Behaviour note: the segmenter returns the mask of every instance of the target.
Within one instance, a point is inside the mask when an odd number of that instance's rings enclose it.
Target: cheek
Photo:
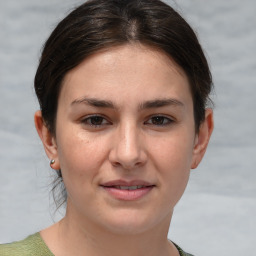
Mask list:
[[[193,152],[194,138],[188,133],[179,133],[171,134],[160,140],[153,142],[155,146],[150,148],[152,148],[152,156],[155,156],[155,161],[159,164],[163,166],[163,169],[169,169],[174,172],[180,170],[190,169],[190,165],[192,158]]]
[[[160,184],[163,184],[166,193],[173,196],[176,202],[181,196],[187,184],[190,172],[190,168],[193,154],[193,137],[186,135],[186,132],[181,134],[175,134],[175,136],[166,137],[166,139],[161,141],[154,149],[151,154],[156,169],[158,170],[160,179]]]
[[[58,146],[58,152],[60,164],[62,171],[64,176],[68,176],[69,179],[73,179],[78,177],[87,176],[93,176],[98,170],[99,165],[102,163],[105,153],[103,150],[105,148],[101,145],[104,142],[93,139],[88,136],[84,136],[84,133],[79,133],[73,132],[69,138],[63,136],[59,138],[60,143]]]
[[[83,139],[79,136],[73,136],[73,137],[65,140],[61,140],[61,144],[59,148],[59,159],[63,177],[63,181],[65,185],[68,194],[68,198],[79,208],[79,204],[87,198],[94,198],[94,194],[93,188],[96,182],[96,178],[99,172],[103,159],[104,152],[102,151],[102,147],[97,145],[94,140],[87,139]]]

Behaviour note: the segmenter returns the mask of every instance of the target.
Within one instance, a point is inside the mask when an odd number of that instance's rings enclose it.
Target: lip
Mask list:
[[[100,186],[112,197],[119,200],[128,201],[133,201],[138,200],[144,197],[150,193],[155,186],[154,184],[141,180],[126,181],[124,180],[114,180],[101,184]],[[141,188],[133,189],[134,190],[123,189],[117,188],[120,186],[128,186],[126,187],[135,186],[142,186]]]
[[[129,181],[118,179],[120,180],[115,180],[106,182],[101,184],[101,186],[107,187],[116,186],[155,186],[153,185],[155,184],[151,183],[141,180],[135,180]]]

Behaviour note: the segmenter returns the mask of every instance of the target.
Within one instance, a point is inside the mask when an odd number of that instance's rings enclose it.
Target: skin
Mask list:
[[[55,159],[52,169],[61,169],[68,196],[66,216],[55,225],[41,232],[42,237],[55,255],[143,255],[179,255],[173,244],[166,239],[174,207],[181,197],[187,184],[191,168],[196,168],[204,155],[213,127],[213,110],[207,109],[205,113],[205,121],[201,124],[199,132],[195,134],[193,103],[188,80],[183,70],[165,54],[145,46],[136,44],[116,47],[93,55],[66,74],[59,97],[56,124],[56,135],[52,135],[44,124],[40,110],[35,115],[35,124],[49,159]],[[101,185],[106,182],[120,179],[128,181],[135,180],[142,180],[154,185],[150,192],[137,200],[126,201],[117,199],[110,195]]]

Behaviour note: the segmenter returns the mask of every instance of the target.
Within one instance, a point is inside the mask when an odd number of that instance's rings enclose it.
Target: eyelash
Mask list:
[[[84,124],[89,125],[93,127],[98,128],[104,125],[108,125],[111,124],[107,119],[100,115],[91,115],[93,116],[88,116],[80,121]],[[101,120],[101,123],[99,124],[94,124],[93,125],[92,120],[95,119],[97,118]],[[103,121],[103,125],[102,123]],[[97,123],[97,120],[96,121]]]
[[[95,128],[99,128],[105,125],[111,125],[112,123],[110,122],[104,117],[100,115],[91,115],[93,116],[88,116],[81,121],[82,123],[90,126]],[[150,125],[160,127],[167,126],[173,123],[174,121],[174,120],[168,117],[161,115],[154,115],[156,116],[151,116],[148,120],[143,123],[146,125]],[[93,124],[93,118],[95,122],[100,121],[100,124]],[[156,121],[156,122],[160,121],[160,124],[157,124],[153,122]]]
[[[175,121],[169,117],[168,117],[161,115],[154,115],[156,116],[152,116],[145,122],[143,123],[146,124],[153,125],[159,127],[163,126],[167,126],[173,123]],[[152,123],[154,122],[153,120],[157,121],[156,119],[160,119],[161,120],[157,120],[162,122],[160,124],[156,124]],[[149,120],[151,120],[150,124],[149,121]]]

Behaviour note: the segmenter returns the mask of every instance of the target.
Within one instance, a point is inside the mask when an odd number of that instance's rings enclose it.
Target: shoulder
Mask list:
[[[173,243],[178,250],[180,255],[181,256],[192,256],[194,255],[184,252],[177,244]]]
[[[0,245],[0,256],[11,256],[9,255],[16,256],[53,256],[53,255],[48,248],[42,239],[39,233],[35,233],[37,234],[32,235],[21,241],[5,244]]]

